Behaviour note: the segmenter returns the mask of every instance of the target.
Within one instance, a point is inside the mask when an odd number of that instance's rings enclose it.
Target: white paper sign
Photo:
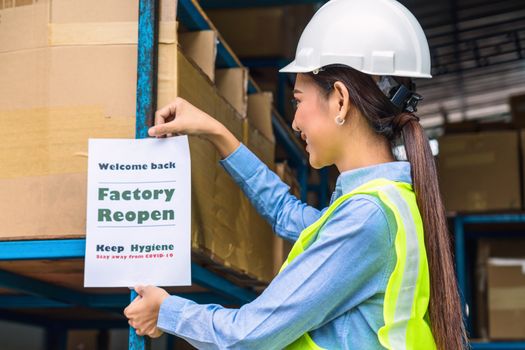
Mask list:
[[[191,171],[188,138],[184,136],[161,139],[89,139],[89,148],[87,202],[87,227],[84,287],[130,287],[140,284],[162,286],[178,286],[191,285]]]

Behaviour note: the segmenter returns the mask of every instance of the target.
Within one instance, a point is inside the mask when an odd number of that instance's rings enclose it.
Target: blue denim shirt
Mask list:
[[[157,326],[164,331],[183,338],[199,349],[282,349],[307,331],[319,346],[326,349],[383,349],[378,341],[377,332],[384,324],[383,315],[383,300],[388,279],[394,268],[396,260],[394,245],[396,226],[393,216],[375,197],[357,194],[339,206],[321,229],[316,241],[275,278],[259,297],[238,309],[225,308],[214,304],[204,305],[176,296],[169,296],[161,305]],[[326,209],[320,211],[305,204],[289,193],[289,187],[273,172],[243,145],[220,163],[238,184],[260,213],[270,222],[276,234],[291,241],[295,241],[302,230],[317,220]],[[411,183],[409,162],[392,162],[340,173],[330,202],[373,179],[380,178]],[[246,234],[257,234],[246,229]]]

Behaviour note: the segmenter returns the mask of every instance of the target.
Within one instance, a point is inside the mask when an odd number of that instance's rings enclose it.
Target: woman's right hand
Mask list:
[[[148,130],[148,135],[158,137],[156,138],[174,135],[191,135],[203,137],[209,141],[215,146],[222,157],[225,158],[234,151],[240,144],[236,137],[221,123],[206,113],[197,108],[182,98],[178,97],[171,103],[158,110],[155,114],[155,125]]]
[[[206,137],[217,132],[223,125],[215,119],[183,99],[178,97],[171,103],[158,110],[155,114],[155,125],[148,130],[149,136],[163,137],[180,134],[201,136]]]

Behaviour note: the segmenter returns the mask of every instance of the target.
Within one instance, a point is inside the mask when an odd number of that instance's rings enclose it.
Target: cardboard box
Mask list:
[[[208,77],[213,82],[215,79],[215,63],[217,52],[217,34],[212,30],[204,30],[206,31],[188,32],[179,34],[179,41],[182,51],[186,57],[194,61],[197,65]]]
[[[486,339],[502,340],[507,339],[525,339],[525,294],[525,239],[517,239],[500,238],[496,239],[479,239],[478,244],[478,256],[477,260],[475,298],[477,307],[473,310],[476,321],[476,332],[479,337]]]
[[[315,12],[313,5],[296,5],[292,6],[263,7],[240,9],[208,10],[207,14],[233,50],[240,57],[253,57],[290,58],[294,56],[297,44],[304,28]]]
[[[242,118],[246,118],[247,115],[248,101],[247,91],[248,87],[248,69],[243,67],[236,67],[238,68],[217,69],[215,73],[215,83],[220,93],[236,110]]]
[[[275,137],[273,132],[272,121],[273,96],[271,92],[262,92],[248,95],[247,115],[251,125],[257,129],[265,137],[272,142],[275,143]]]
[[[0,230],[0,239],[79,237],[85,234],[87,138],[133,138],[135,125],[137,34],[137,1],[125,2],[120,0],[87,2],[79,0],[43,0],[29,5],[4,8],[1,13],[2,19],[0,33],[0,63],[0,133],[1,137],[0,160],[3,165],[0,170],[0,218],[5,223]],[[175,22],[161,21],[160,56],[166,56],[166,47],[175,58],[177,51]],[[177,95],[174,82],[176,70],[163,63],[159,67],[159,76],[169,76],[170,99]],[[64,31],[54,31],[59,27],[91,29],[86,32],[89,38],[66,36]],[[50,41],[39,40],[42,32]],[[114,29],[107,31],[107,23],[112,23]],[[104,30],[92,31],[98,25]],[[86,38],[86,43],[76,45]]]
[[[513,258],[490,258],[488,261],[488,296],[489,318],[489,335],[491,339],[520,339],[525,340],[525,252],[521,259]]]
[[[446,135],[439,139],[440,153],[438,163],[438,172],[441,191],[443,196],[446,210],[451,211],[461,211],[518,210],[521,206],[520,171],[518,149],[518,133],[514,131],[500,131],[496,132],[487,132]]]

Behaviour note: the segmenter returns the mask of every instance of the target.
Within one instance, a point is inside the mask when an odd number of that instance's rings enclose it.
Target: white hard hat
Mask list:
[[[421,78],[431,78],[430,70],[431,66],[429,48],[425,35],[419,23],[409,10],[395,0],[331,0],[319,9],[303,31],[298,44],[295,60],[279,72],[298,73],[311,72],[329,65],[338,64],[349,66],[361,72],[374,75],[382,75]]]

